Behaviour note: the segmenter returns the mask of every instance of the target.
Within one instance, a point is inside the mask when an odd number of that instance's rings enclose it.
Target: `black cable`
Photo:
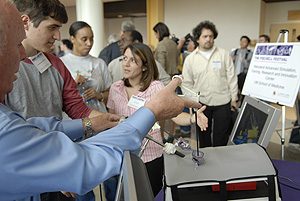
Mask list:
[[[279,178],[287,180],[290,182],[300,185],[300,183],[298,182],[296,182],[286,177],[280,176],[278,176]],[[296,190],[300,191],[300,189],[289,185],[287,184],[285,184],[281,182],[278,183],[280,184],[293,189]]]
[[[175,138],[174,139],[178,140],[178,138],[177,138],[169,133],[169,132],[164,129],[161,128],[159,128],[170,136]]]
[[[300,183],[298,182],[296,182],[286,177],[280,176],[278,176],[278,177],[289,181],[296,184],[300,185]]]
[[[300,189],[286,184],[279,182],[280,184],[286,186],[295,190],[296,190],[300,191]]]

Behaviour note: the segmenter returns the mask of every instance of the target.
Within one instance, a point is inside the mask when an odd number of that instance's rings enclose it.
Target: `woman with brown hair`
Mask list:
[[[141,106],[142,106],[147,102],[159,91],[164,87],[164,84],[158,80],[158,70],[150,48],[146,45],[140,43],[136,43],[127,46],[124,51],[122,66],[123,68],[124,78],[117,82],[113,83],[110,89],[107,105],[111,113],[113,113],[124,116],[130,116]],[[162,155],[163,151],[162,147],[150,141],[141,157],[146,166],[148,173],[154,196],[162,189],[163,166],[163,157]],[[159,129],[154,129],[148,133],[156,140],[162,143],[161,133]]]

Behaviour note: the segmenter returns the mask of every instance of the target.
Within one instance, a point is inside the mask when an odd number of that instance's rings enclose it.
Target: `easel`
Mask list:
[[[282,127],[281,144],[281,159],[284,160],[284,151],[285,135],[285,118],[286,110],[286,106],[282,105]],[[277,40],[277,43],[279,43],[282,36],[284,33],[284,43],[287,43],[288,41],[288,32],[290,31],[286,30],[280,30],[280,32],[279,36]]]

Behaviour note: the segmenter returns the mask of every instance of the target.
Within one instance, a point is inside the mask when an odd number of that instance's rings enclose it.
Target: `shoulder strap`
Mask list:
[[[248,55],[250,52],[250,50],[248,48],[247,51],[245,55],[245,59],[247,59]]]
[[[239,49],[240,48],[237,48],[234,53],[234,56],[236,56]]]

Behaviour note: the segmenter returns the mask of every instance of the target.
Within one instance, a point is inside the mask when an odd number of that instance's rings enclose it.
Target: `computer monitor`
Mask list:
[[[124,154],[124,160],[123,158],[124,167],[122,170],[123,179],[119,179],[119,183],[122,182],[122,185],[117,185],[119,186],[117,190],[117,192],[121,194],[120,198],[118,199],[116,196],[116,200],[123,200],[121,197],[123,197],[125,201],[141,201],[139,200],[148,201],[154,201],[154,197],[151,186],[148,176],[146,167],[142,160],[137,156],[126,151]],[[121,192],[119,191],[123,191],[123,193]]]
[[[264,102],[254,98],[247,96],[245,96],[241,109],[238,115],[234,125],[233,129],[229,138],[228,145],[248,143],[256,143],[266,148],[275,129],[279,119],[281,115],[281,110],[278,109]]]

